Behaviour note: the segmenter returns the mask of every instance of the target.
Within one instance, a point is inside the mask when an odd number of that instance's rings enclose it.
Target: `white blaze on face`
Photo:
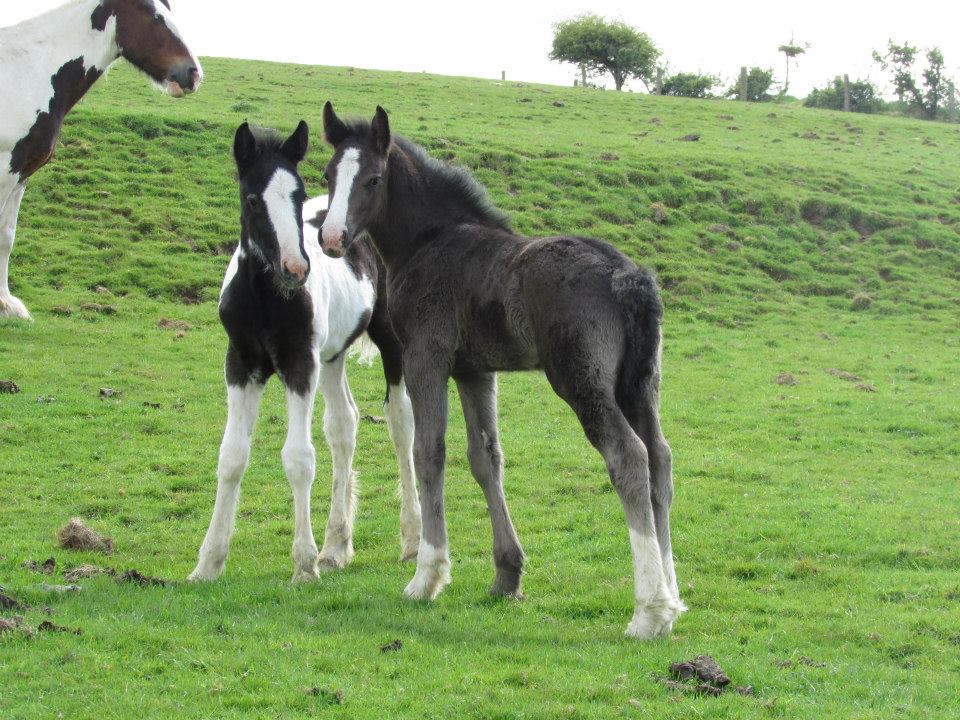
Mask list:
[[[295,209],[293,195],[299,190],[299,184],[293,174],[283,169],[277,169],[263,193],[263,199],[279,245],[281,269],[285,269],[303,280],[308,270],[308,262],[301,251],[302,228],[299,215]]]
[[[360,152],[358,148],[348,148],[339,161],[336,172],[336,188],[321,230],[323,244],[326,249],[334,249],[341,250],[341,239],[347,229],[347,217],[349,202],[355,179],[360,168]]]

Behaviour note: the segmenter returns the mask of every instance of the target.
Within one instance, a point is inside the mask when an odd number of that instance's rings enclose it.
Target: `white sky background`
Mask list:
[[[664,53],[670,71],[696,71],[717,75],[730,84],[743,64],[774,68],[776,79],[783,79],[784,59],[776,50],[793,36],[796,43],[812,45],[791,69],[791,94],[801,97],[839,73],[871,78],[883,90],[889,90],[889,80],[871,60],[871,50],[884,48],[888,38],[926,48],[938,45],[945,54],[948,75],[960,78],[960,2],[919,0],[908,3],[810,0],[792,3],[767,1],[628,3],[616,0],[488,1],[480,3],[437,2],[432,0],[331,2],[327,0],[170,0],[179,29],[197,54],[202,55],[497,78],[504,69],[509,79],[571,86],[577,69],[547,60],[554,22],[588,11],[623,20],[649,34]],[[10,25],[64,3],[60,0],[0,1],[0,26]],[[635,80],[626,86],[642,92],[644,86]]]

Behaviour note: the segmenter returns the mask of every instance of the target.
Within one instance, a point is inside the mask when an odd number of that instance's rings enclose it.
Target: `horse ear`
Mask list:
[[[371,128],[374,134],[377,149],[382,155],[386,155],[389,149],[391,141],[391,133],[387,114],[382,107],[378,105],[376,111],[374,118],[371,124]]]
[[[349,136],[350,131],[346,124],[337,116],[330,101],[327,101],[324,107],[323,115],[325,136],[328,143],[335,148]]]
[[[286,140],[281,148],[281,153],[290,160],[293,164],[297,165],[303,160],[307,153],[309,145],[309,129],[307,123],[301,120],[293,134]]]
[[[238,128],[235,134],[234,145],[234,157],[238,168],[241,173],[250,167],[254,163],[256,156],[256,140],[247,122],[243,122]]]

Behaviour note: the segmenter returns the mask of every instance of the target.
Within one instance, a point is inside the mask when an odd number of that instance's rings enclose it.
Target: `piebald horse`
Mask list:
[[[74,0],[57,9],[11,27],[0,29],[0,208],[0,317],[31,318],[26,306],[8,290],[8,264],[14,241],[20,204],[29,177],[52,158],[66,114],[117,59],[123,57],[147,75],[170,96],[180,97],[195,90],[202,80],[201,65],[183,41],[172,20],[168,0]]]
[[[306,190],[296,168],[308,151],[308,126],[302,122],[286,140],[268,130],[241,125],[235,134],[234,153],[240,186],[241,237],[222,284],[218,311],[229,340],[225,363],[228,416],[219,455],[217,492],[212,517],[190,580],[214,580],[223,572],[234,525],[242,475],[247,465],[260,400],[268,379],[276,373],[287,391],[288,430],[281,460],[294,497],[295,530],[292,552],[295,582],[315,579],[320,571],[344,567],[352,559],[356,477],[352,467],[359,413],[349,388],[344,367],[349,348],[365,331],[381,353],[387,386],[385,416],[398,458],[401,498],[401,560],[412,560],[417,556],[421,523],[412,454],[414,438],[413,416],[403,382],[400,346],[385,315],[385,273],[382,263],[369,243],[361,239],[339,260],[323,255],[317,237],[327,206],[326,195],[306,202]],[[324,399],[324,432],[332,453],[333,477],[330,511],[322,550],[317,550],[311,527],[310,496],[315,473],[315,452],[311,432],[314,401],[318,388]]]
[[[643,640],[667,633],[684,607],[679,599],[669,528],[669,513],[672,497],[671,452],[659,425],[659,400],[662,305],[655,279],[609,243],[577,236],[526,238],[511,231],[506,217],[490,204],[484,188],[466,172],[430,157],[421,147],[391,133],[387,114],[378,106],[373,122],[342,122],[328,102],[324,109],[325,136],[335,151],[327,166],[331,203],[321,230],[324,252],[338,258],[368,235],[387,268],[387,314],[403,348],[402,363],[416,426],[414,456],[423,512],[416,573],[404,591],[413,599],[432,600],[451,579],[443,496],[449,377],[457,384],[466,423],[469,465],[485,496],[493,529],[494,595],[519,596],[524,556],[508,511],[503,488],[503,457],[498,437],[496,372],[542,368],[555,392],[573,408],[589,441],[601,454],[625,513],[634,562],[635,610],[626,634]]]

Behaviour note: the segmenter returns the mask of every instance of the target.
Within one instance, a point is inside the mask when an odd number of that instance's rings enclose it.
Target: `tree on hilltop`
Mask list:
[[[609,73],[613,78],[617,91],[621,90],[626,81],[631,78],[639,79],[648,90],[654,76],[656,62],[661,53],[649,36],[620,21],[609,21],[595,14],[586,14],[556,24],[552,49],[549,56],[552,60],[572,63],[584,67],[593,77]]]

